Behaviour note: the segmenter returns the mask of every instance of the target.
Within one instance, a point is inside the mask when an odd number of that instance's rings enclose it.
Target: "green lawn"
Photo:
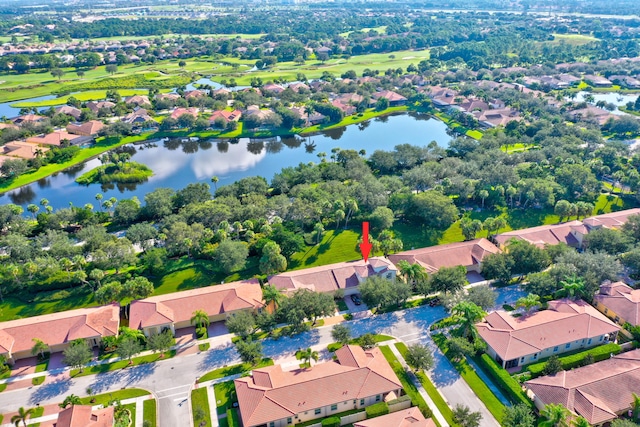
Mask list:
[[[67,95],[56,98],[50,100],[46,100],[33,102],[26,101],[22,102],[17,102],[10,105],[16,108],[35,107],[39,108],[43,107],[56,106],[66,104],[69,98],[73,96],[75,98],[80,101],[102,100],[106,98],[106,90],[91,90],[72,95]],[[143,89],[118,89],[117,92],[123,97],[139,94],[147,94],[149,90]]]
[[[587,44],[593,42],[601,40],[590,35],[572,34],[561,34],[553,33],[554,41],[544,42],[545,43],[558,45],[562,43],[577,46]]]
[[[433,401],[440,412],[451,427],[454,427],[458,425],[453,421],[453,414],[450,408],[435,386],[424,372],[420,371],[416,375],[427,393]],[[406,357],[407,351],[407,346],[403,343],[396,343],[395,346],[403,357]]]
[[[33,377],[32,379],[32,383],[34,386],[41,385],[44,381],[46,377],[46,375],[42,375],[42,376]]]
[[[209,406],[207,390],[206,388],[200,388],[192,390],[191,395],[191,400],[192,414],[194,421],[194,425],[201,426],[200,421],[204,421],[206,423],[201,427],[211,427],[212,425],[210,414],[210,410]],[[203,413],[205,417],[196,419],[197,409],[200,409]]]
[[[129,404],[123,405],[123,408],[128,409],[131,415],[131,426],[135,426],[136,424],[136,417],[137,413],[136,408],[136,404],[134,403]]]
[[[498,422],[501,422],[504,414],[504,406],[502,403],[476,373],[474,369],[467,363],[466,359],[459,361],[455,361],[451,359],[446,343],[446,337],[442,334],[435,334],[433,339],[440,349],[449,359],[461,376],[478,397],[485,405]]]
[[[268,358],[264,358],[258,365],[254,366],[248,363],[229,366],[211,371],[199,378],[197,382],[201,383],[212,380],[226,377],[232,375],[240,374],[255,369],[267,366],[272,366],[274,363],[272,359]]]
[[[388,346],[382,346],[380,348],[382,352],[401,382],[404,390],[411,398],[413,404],[418,407],[423,413],[427,417],[431,416],[431,411],[411,380],[408,373],[404,369],[396,357]]]
[[[132,389],[119,390],[108,393],[93,396],[89,396],[81,398],[81,404],[86,405],[102,405],[106,406],[112,401],[117,399],[122,400],[149,395],[151,393],[143,389],[130,388]]]
[[[227,409],[230,409],[233,402],[237,400],[235,388],[234,381],[228,381],[220,383],[214,385],[215,396],[217,408],[217,413],[222,414],[226,413]]]
[[[37,373],[46,371],[50,360],[50,358],[48,357],[43,360],[38,362],[36,366],[35,372]]]
[[[93,366],[87,367],[81,372],[77,369],[71,369],[71,377],[75,378],[89,375],[93,375],[112,371],[145,364],[152,363],[162,360],[174,357],[176,354],[176,350],[172,350],[164,354],[163,359],[160,354],[154,354],[143,356],[133,358],[131,365],[129,360],[123,360],[111,363],[95,365]]]
[[[311,126],[304,128],[297,128],[293,130],[302,135],[316,132],[329,130],[350,125],[356,124],[378,117],[394,113],[405,112],[408,110],[408,106],[399,106],[397,107],[390,107],[381,111],[377,111],[372,108],[367,110],[363,113],[358,114],[345,117],[344,119],[337,123],[331,124],[323,124]]]
[[[144,421],[149,423],[150,427],[157,427],[157,405],[155,399],[151,399],[143,401],[143,415]]]
[[[350,230],[330,230],[326,232],[320,244],[315,246],[309,247],[305,252],[294,254],[288,268],[293,270],[300,269],[346,261],[358,260],[362,258],[361,254],[356,249],[360,233],[349,229]]]

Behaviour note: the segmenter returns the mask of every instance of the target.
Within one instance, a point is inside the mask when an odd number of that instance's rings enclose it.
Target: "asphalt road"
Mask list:
[[[181,356],[151,364],[134,367],[129,369],[73,379],[61,377],[41,386],[12,391],[6,391],[0,394],[0,413],[15,411],[22,406],[28,407],[61,402],[68,394],[85,395],[88,386],[97,394],[121,389],[139,387],[153,392],[158,399],[159,423],[162,427],[184,426],[192,425],[188,399],[196,379],[207,372],[225,365],[239,363],[239,358],[232,344],[228,342],[212,347],[206,352]],[[499,425],[442,354],[438,352],[428,334],[429,326],[435,321],[447,315],[443,307],[422,306],[417,308],[374,316],[345,323],[350,326],[353,336],[359,336],[367,332],[391,335],[410,344],[418,342],[433,346],[436,364],[430,376],[452,406],[458,403],[469,406],[473,411],[481,411],[483,418],[482,426],[495,427]],[[294,337],[263,341],[264,354],[277,360],[294,356],[297,350],[312,347],[318,350],[324,348],[333,341],[330,334],[331,326],[312,330]],[[504,289],[498,291],[497,305],[514,301],[523,294],[520,290]]]

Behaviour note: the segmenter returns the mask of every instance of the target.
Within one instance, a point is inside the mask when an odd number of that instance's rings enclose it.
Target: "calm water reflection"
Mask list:
[[[99,160],[95,159],[51,177],[1,196],[0,202],[21,204],[38,203],[41,198],[47,198],[54,208],[66,207],[71,203],[77,207],[89,203],[96,204],[95,193],[103,192],[105,200],[111,197],[121,199],[136,196],[142,201],[146,193],[160,187],[182,188],[193,182],[209,182],[214,175],[219,177],[218,185],[225,185],[247,176],[260,175],[269,180],[284,167],[297,165],[302,162],[315,162],[319,160],[317,154],[323,152],[329,157],[333,148],[364,150],[369,155],[378,149],[391,150],[395,145],[407,143],[424,146],[435,140],[440,146],[446,147],[451,138],[449,128],[443,123],[424,115],[404,114],[377,119],[353,126],[331,130],[321,134],[304,138],[298,136],[259,139],[245,138],[224,140],[190,141],[172,140],[142,145],[136,145],[132,160],[148,165],[155,173],[148,181],[137,185],[105,186],[98,185],[80,186],[73,181],[83,173],[100,165]]]

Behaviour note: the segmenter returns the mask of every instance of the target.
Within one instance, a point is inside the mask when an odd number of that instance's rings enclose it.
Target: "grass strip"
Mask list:
[[[268,358],[263,358],[260,363],[254,366],[249,363],[238,364],[217,369],[209,372],[203,376],[199,378],[197,382],[200,383],[233,375],[241,374],[241,373],[250,371],[250,370],[264,367],[273,365],[274,363],[272,359]]]
[[[143,402],[143,416],[144,422],[149,424],[149,427],[157,427],[157,405],[155,399],[150,399]]]
[[[211,427],[212,424],[208,399],[207,388],[198,388],[191,391],[192,414],[194,423],[193,423],[194,426]]]
[[[417,378],[419,379],[425,390],[447,422],[452,427],[458,426],[453,419],[453,414],[451,409],[435,386],[426,374],[422,371],[416,373]],[[406,357],[408,350],[405,343],[396,343],[395,346],[403,357]]]
[[[84,397],[80,399],[82,405],[101,405],[106,406],[114,400],[123,400],[138,397],[146,396],[151,393],[147,391],[142,389],[130,388],[132,389],[119,390],[108,393],[92,396]]]
[[[130,426],[135,426],[136,424],[136,417],[137,413],[136,409],[136,405],[135,403],[131,403],[131,404],[122,405],[122,407],[128,410],[131,415],[130,414],[130,419],[131,421]]]
[[[84,368],[82,372],[78,369],[71,370],[71,376],[72,378],[98,374],[140,365],[157,362],[157,361],[171,358],[176,355],[176,350],[172,350],[163,354],[165,355],[161,358],[161,354],[154,354],[133,358],[131,363],[127,360],[121,360],[116,362],[96,365]]]
[[[419,408],[425,417],[431,417],[432,413],[430,409],[412,381],[409,375],[388,346],[381,346],[380,349],[401,382],[404,390],[411,398],[413,404]]]
[[[467,383],[472,390],[485,405],[498,422],[502,421],[505,407],[486,384],[482,380],[467,362],[465,358],[456,362],[450,355],[446,342],[446,337],[442,334],[437,334],[432,336],[434,341]]]
[[[35,386],[41,385],[44,381],[46,377],[46,375],[42,375],[42,376],[33,377],[32,380],[32,384]]]

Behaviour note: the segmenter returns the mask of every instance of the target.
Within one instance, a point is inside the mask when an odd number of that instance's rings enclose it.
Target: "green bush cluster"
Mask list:
[[[227,417],[228,427],[241,427],[241,424],[238,413],[238,410],[234,408],[231,408],[226,410]]]
[[[389,406],[403,402],[407,401],[411,401],[411,397],[408,395],[404,395],[400,397],[386,402],[388,406]]]
[[[562,364],[564,370],[572,369],[583,365],[584,360],[589,354],[593,356],[594,362],[598,362],[609,358],[611,354],[619,354],[622,348],[617,344],[613,343],[608,344],[559,358]],[[543,372],[546,364],[546,360],[533,364],[529,365],[525,368],[530,371],[533,378],[540,376]]]
[[[205,327],[199,327],[197,328],[196,329],[196,333],[197,339],[207,338],[207,328]]]
[[[500,366],[487,354],[482,354],[480,358],[474,358],[475,360],[480,366],[492,379],[501,390],[504,394],[505,393],[512,403],[516,404],[520,403],[524,403],[531,406],[531,400],[527,398],[520,385],[514,378],[510,376],[508,372]]]
[[[379,402],[374,404],[367,407],[366,410],[367,418],[372,418],[388,414],[389,412],[389,408],[387,403],[385,402]]]
[[[55,94],[66,94],[76,92],[91,90],[120,89],[145,88],[152,88],[156,89],[180,87],[188,84],[192,81],[191,77],[186,75],[174,76],[165,79],[153,80],[148,79],[142,74],[133,74],[133,75],[110,77],[94,81],[89,81],[69,86],[53,92]]]
[[[88,185],[94,183],[100,183],[104,184],[113,183],[138,183],[146,181],[153,173],[151,169],[146,165],[135,162],[128,162],[123,168],[119,168],[112,164],[101,166],[86,173],[76,179],[76,182],[82,185]]]
[[[334,416],[323,419],[321,423],[322,427],[340,427],[340,418],[336,416]]]

